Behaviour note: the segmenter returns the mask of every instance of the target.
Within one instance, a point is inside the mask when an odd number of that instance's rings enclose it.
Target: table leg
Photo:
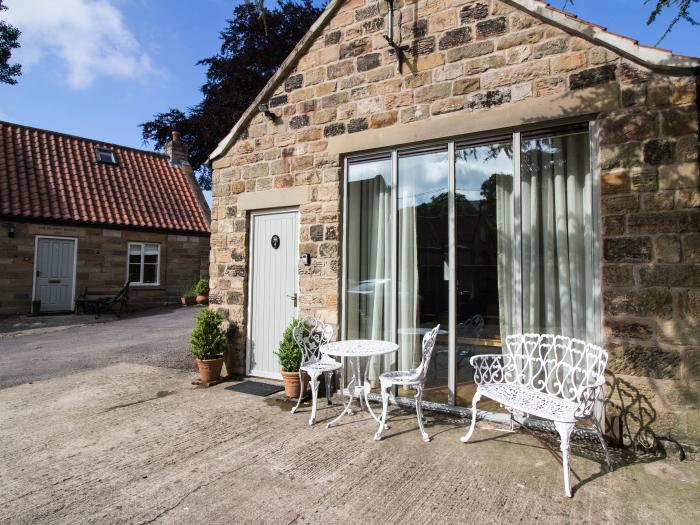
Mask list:
[[[371,389],[371,385],[368,378],[370,364],[373,357],[371,355],[367,360],[364,373],[363,380],[363,391],[360,395],[364,394],[364,398],[365,404],[369,412],[374,419],[377,423],[381,423],[381,421],[374,412],[369,403],[368,396]],[[358,360],[358,369],[359,367],[359,358]]]
[[[327,428],[334,426],[344,415],[353,415],[353,412],[351,408],[352,403],[355,396],[355,391],[359,384],[359,367],[356,369],[352,359],[349,359],[352,372],[352,378],[348,385],[348,400],[341,413],[332,421],[327,424]],[[361,392],[360,395],[360,410],[362,409],[361,402]],[[340,380],[344,383],[344,379]],[[359,359],[357,364],[359,365]],[[341,371],[341,377],[343,375]]]

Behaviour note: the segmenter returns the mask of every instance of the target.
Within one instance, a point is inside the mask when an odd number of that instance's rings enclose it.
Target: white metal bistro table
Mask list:
[[[351,405],[354,398],[358,398],[361,411],[363,402],[372,416],[379,424],[380,420],[369,405],[368,396],[371,386],[367,376],[372,357],[392,353],[398,351],[399,346],[392,342],[376,340],[348,340],[330,343],[321,348],[321,352],[327,355],[335,357],[347,357],[352,371],[352,377],[348,385],[349,400],[338,417],[326,425],[329,428],[334,425],[345,415],[352,415]],[[360,358],[368,358],[364,371],[360,368]]]

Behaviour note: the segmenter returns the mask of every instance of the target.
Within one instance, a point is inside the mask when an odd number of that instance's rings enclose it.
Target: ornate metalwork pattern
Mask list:
[[[325,374],[326,394],[328,404],[332,404],[330,394],[332,377],[335,372],[342,369],[342,364],[326,354],[322,353],[322,349],[332,339],[333,331],[331,326],[310,316],[305,318],[293,328],[293,336],[302,351],[302,362],[299,373],[301,388],[300,395],[296,405],[290,412],[295,413],[299,407],[304,396],[304,372],[309,375],[312,398],[312,409],[308,425],[314,424],[316,419],[319,383],[318,379],[321,374]]]
[[[330,343],[322,348],[322,352],[330,356],[341,356],[348,357],[352,373],[352,377],[348,385],[349,400],[340,415],[326,426],[329,427],[333,426],[344,416],[353,414],[351,407],[353,399],[357,397],[361,411],[364,404],[371,416],[379,423],[379,419],[370,406],[368,396],[371,386],[367,378],[372,357],[397,351],[399,347],[394,343],[376,340],[349,340]],[[362,370],[360,361],[363,357],[368,358],[364,370]]]
[[[469,430],[461,441],[468,442],[476,426],[476,406],[482,395],[486,396],[501,404],[511,411],[511,422],[513,412],[536,416],[553,422],[560,435],[564,470],[564,488],[567,496],[571,496],[569,476],[569,438],[577,420],[590,418],[605,452],[608,468],[612,469],[607,447],[593,412],[596,401],[601,398],[608,353],[600,347],[580,340],[559,335],[526,333],[507,336],[503,355],[475,355],[469,360],[474,368],[474,378],[477,388],[472,401],[472,420]]]
[[[347,340],[345,341],[338,341],[331,344],[323,350],[324,354],[340,357],[367,357],[394,352],[398,349],[398,345],[394,343],[386,341],[370,340]]]
[[[379,421],[379,427],[373,439],[381,440],[383,431],[388,428],[386,422],[389,402],[391,395],[391,388],[395,385],[411,388],[415,390],[416,408],[416,414],[423,442],[431,441],[424,429],[424,421],[421,404],[423,388],[440,325],[438,325],[423,336],[421,362],[417,368],[406,371],[396,371],[381,373],[380,378],[380,386],[382,397],[382,413]]]

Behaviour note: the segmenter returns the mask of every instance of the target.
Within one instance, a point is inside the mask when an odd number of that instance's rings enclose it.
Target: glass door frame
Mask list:
[[[448,250],[449,280],[448,377],[448,406],[455,406],[457,369],[456,356],[456,233],[455,215],[456,153],[458,147],[486,144],[511,139],[513,150],[513,210],[521,210],[521,137],[523,132],[559,133],[570,131],[587,131],[589,135],[590,166],[592,171],[592,200],[591,205],[592,227],[593,280],[594,334],[593,344],[602,344],[601,273],[600,245],[601,219],[599,209],[600,198],[597,159],[597,124],[587,119],[554,126],[533,125],[514,130],[453,139],[447,139],[414,145],[387,147],[371,152],[347,154],[342,159],[343,171],[341,265],[340,337],[345,338],[347,331],[347,279],[348,183],[348,168],[351,163],[380,159],[391,159],[391,262],[390,341],[398,343],[397,325],[398,305],[397,285],[398,269],[398,161],[400,153],[416,153],[446,146],[448,155]],[[513,220],[515,252],[515,290],[522,290],[521,215],[515,212]],[[518,331],[522,331],[522,301],[515,300],[515,323]]]

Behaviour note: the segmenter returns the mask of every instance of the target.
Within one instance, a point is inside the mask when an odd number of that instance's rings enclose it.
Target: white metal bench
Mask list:
[[[485,396],[501,404],[511,412],[511,424],[514,413],[541,418],[552,421],[561,439],[565,495],[571,496],[569,473],[569,440],[576,421],[590,418],[604,451],[608,468],[612,472],[612,466],[606,444],[593,411],[596,400],[601,399],[602,388],[605,383],[604,373],[608,357],[607,352],[600,347],[577,339],[547,334],[517,334],[506,337],[506,346],[502,355],[479,355],[471,357],[470,362],[474,368],[474,378],[477,388],[472,401],[472,420],[469,430],[461,442],[468,442],[475,428],[476,420],[476,406],[481,397]]]

